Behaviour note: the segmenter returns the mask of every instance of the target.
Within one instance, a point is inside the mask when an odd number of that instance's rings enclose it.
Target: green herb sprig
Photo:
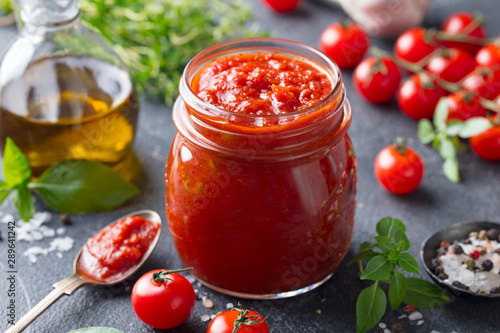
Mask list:
[[[60,212],[72,214],[78,214],[111,209],[139,193],[139,189],[134,185],[128,182],[112,169],[102,164],[85,160],[67,160],[59,163],[48,169],[35,181],[31,180],[32,172],[26,157],[10,138],[7,138],[4,151],[3,162],[3,169],[5,181],[0,181],[0,206],[12,193],[12,200],[23,221],[28,221],[35,211],[31,190],[35,190],[48,206]]]
[[[11,0],[0,0],[0,15],[4,15],[8,14],[12,12]]]
[[[192,57],[203,50],[220,42],[237,38],[261,36],[268,34],[260,32],[255,24],[251,25],[252,15],[251,4],[243,0],[178,0],[168,1],[146,0],[82,0],[81,4],[83,13],[83,19],[96,28],[115,45],[115,49],[124,59],[128,66],[140,92],[170,105],[177,95],[178,85],[183,69]]]
[[[445,96],[438,103],[436,107],[432,122],[428,119],[423,119],[418,122],[418,136],[420,141],[425,144],[432,143],[434,148],[439,152],[444,161],[443,166],[443,172],[446,177],[453,182],[460,182],[460,177],[457,153],[457,149],[466,149],[467,146],[461,143],[459,139],[467,139],[486,130],[495,125],[492,121],[483,117],[473,117],[465,121],[455,120],[447,121],[449,112]]]
[[[362,243],[360,247],[360,253],[351,260],[348,265],[358,261],[361,273],[360,279],[375,281],[372,285],[363,290],[358,297],[356,305],[357,327],[357,333],[365,332],[376,325],[381,319],[386,311],[387,303],[387,298],[379,283],[385,283],[389,284],[388,296],[392,310],[397,309],[403,302],[422,308],[427,308],[439,306],[449,301],[449,297],[440,289],[432,283],[422,279],[411,277],[407,277],[396,269],[399,268],[409,273],[420,273],[417,262],[411,254],[406,252],[410,247],[410,243],[406,235],[406,227],[400,220],[389,217],[380,220],[377,224],[376,229],[378,236],[375,237],[376,242]],[[363,259],[368,263],[363,268]],[[380,252],[374,249],[378,248]]]

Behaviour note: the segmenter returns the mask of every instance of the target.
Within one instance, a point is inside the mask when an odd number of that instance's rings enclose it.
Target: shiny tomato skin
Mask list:
[[[423,179],[425,168],[422,160],[418,154],[409,147],[405,147],[406,150],[404,154],[398,151],[398,149],[393,145],[386,147],[380,151],[375,160],[374,167],[375,176],[379,183],[389,192],[400,195],[407,194],[417,189]]]
[[[321,34],[319,43],[322,51],[326,54],[341,68],[346,68],[346,69],[355,67],[361,60],[369,47],[370,41],[368,36],[362,28],[357,23],[351,23],[346,26],[339,23],[334,23],[326,28]]]
[[[485,108],[481,105],[479,96],[475,93],[471,92],[459,91],[459,92],[451,94],[446,97],[447,105],[449,110],[448,117],[448,121],[453,119],[458,120],[464,121],[470,118],[475,117],[483,117],[487,116],[488,112]]]
[[[353,84],[358,93],[367,100],[373,103],[385,103],[391,100],[395,94],[401,79],[401,74],[399,69],[395,62],[389,58],[385,57],[379,58],[373,56],[362,61],[356,68],[353,74]]]
[[[292,11],[296,8],[297,8],[300,3],[303,0],[261,0],[261,2],[269,8],[276,12],[281,13],[287,13]]]
[[[469,138],[469,143],[474,153],[483,159],[490,161],[500,161],[500,125],[497,125]]]
[[[432,118],[436,106],[440,99],[447,94],[446,90],[435,84],[433,84],[431,78],[424,78],[423,80],[421,75],[417,74],[413,75],[403,82],[398,91],[397,97],[398,105],[402,112],[411,118],[418,120],[426,118]],[[430,80],[430,83],[425,82],[425,80]],[[432,86],[425,86],[429,84]]]
[[[495,66],[496,67],[500,67],[500,46],[496,43],[492,43],[486,45],[480,49],[477,53],[475,57],[476,64],[480,66],[491,67]]]
[[[232,333],[234,328],[234,324],[238,316],[239,312],[238,310],[232,309],[219,314],[211,321],[207,329],[207,333]],[[251,325],[240,325],[236,333],[269,333],[269,328],[265,320],[263,323]],[[252,310],[248,310],[249,312],[247,316],[259,316],[254,321],[261,321],[265,319],[258,313]]]
[[[466,77],[462,84],[462,89],[467,91],[476,92],[479,96],[489,100],[493,100],[497,96],[500,94],[500,69],[493,69],[489,67],[477,66],[475,70]]]
[[[437,75],[442,79],[450,82],[455,83],[461,80],[475,68],[475,61],[468,53],[460,49],[454,48],[448,48],[444,54],[433,56],[430,60],[426,67],[428,71]]]
[[[458,12],[449,16],[444,22],[441,30],[447,33],[452,34],[463,34],[463,32],[467,30],[469,25],[473,23],[474,17],[473,15],[467,12]],[[448,47],[460,48],[472,54],[478,51],[481,47],[480,45],[471,43],[464,42],[450,41],[446,41],[445,44]],[[476,28],[466,34],[469,36],[479,38],[486,38],[487,34],[483,25],[479,24]]]
[[[160,329],[167,329],[175,327],[185,322],[194,309],[195,301],[195,292],[190,282],[180,274],[174,273],[168,276],[173,280],[166,280],[162,283],[158,283],[153,280],[153,272],[163,271],[161,269],[151,271],[145,274],[136,282],[132,291],[131,300],[134,311],[141,320],[148,325]]]
[[[439,46],[437,39],[433,36],[427,33],[426,29],[419,27],[408,30],[401,34],[396,41],[394,47],[394,53],[397,58],[410,62],[416,63],[433,53]]]

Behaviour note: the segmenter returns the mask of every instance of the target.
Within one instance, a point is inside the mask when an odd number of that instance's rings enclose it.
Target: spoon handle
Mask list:
[[[49,307],[64,294],[71,295],[75,291],[82,286],[90,283],[90,281],[76,274],[74,274],[69,277],[58,282],[53,285],[54,290],[52,291],[34,307],[18,321],[15,325],[9,328],[5,333],[16,333],[21,332]]]

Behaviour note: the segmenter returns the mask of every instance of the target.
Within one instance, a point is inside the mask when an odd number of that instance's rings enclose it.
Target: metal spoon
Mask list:
[[[78,289],[83,286],[90,285],[107,286],[122,282],[136,272],[139,268],[148,258],[153,251],[159,239],[161,232],[161,218],[156,212],[149,210],[141,210],[129,214],[119,218],[108,225],[111,225],[129,216],[138,216],[159,224],[159,228],[155,237],[148,250],[137,264],[122,275],[120,275],[114,279],[104,282],[94,280],[82,274],[78,268],[78,262],[84,247],[81,248],[76,257],[73,264],[74,274],[52,285],[54,290],[50,293],[25,315],[13,326],[4,333],[16,333],[21,332],[58,299],[63,295],[72,295]]]

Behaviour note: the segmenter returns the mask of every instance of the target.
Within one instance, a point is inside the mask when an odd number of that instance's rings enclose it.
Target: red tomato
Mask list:
[[[479,66],[470,74],[465,79],[462,84],[462,89],[469,91],[475,92],[481,97],[487,99],[492,100],[500,94],[500,69],[496,69],[496,70],[486,67]]]
[[[319,43],[322,50],[325,53],[342,68],[352,68],[360,62],[369,46],[370,43],[369,38],[362,28],[357,23],[351,23],[345,26],[340,23],[334,23],[326,28],[321,34]]]
[[[400,144],[388,146],[380,151],[375,160],[374,167],[375,175],[380,184],[390,192],[394,194],[406,194],[415,190],[420,184],[423,178],[425,167],[419,155],[410,148]]]
[[[394,45],[394,53],[397,58],[410,62],[415,63],[420,61],[436,50],[440,46],[434,34],[421,27],[417,27],[408,30],[399,36]]]
[[[500,125],[497,125],[469,138],[469,143],[473,151],[480,157],[486,160],[493,161],[500,161]]]
[[[495,66],[500,68],[500,46],[496,43],[493,43],[486,45],[480,49],[477,53],[475,57],[476,63],[481,66],[490,67]]]
[[[265,319],[261,315],[254,311],[245,309],[239,305],[241,309],[233,309],[222,313],[216,316],[210,323],[207,330],[207,333],[230,333],[234,332],[241,333],[269,333],[269,329]],[[256,324],[255,322],[261,322]]]
[[[447,94],[447,91],[434,83],[432,79],[425,75],[421,75],[415,74],[402,83],[398,91],[397,98],[398,104],[402,112],[412,118],[417,120],[425,118],[432,118],[434,111],[439,100]]]
[[[302,0],[261,0],[267,7],[279,13],[285,13],[293,11],[299,5]]]
[[[448,17],[443,24],[442,31],[453,35],[460,34],[464,34],[473,37],[483,39],[487,36],[485,29],[482,24],[482,19],[476,18],[471,14],[466,12],[457,12]],[[445,44],[448,47],[460,48],[472,54],[481,48],[481,45],[472,43],[452,41],[446,41]]]
[[[483,117],[487,116],[488,111],[481,105],[479,97],[476,93],[472,92],[459,91],[458,93],[451,94],[446,97],[449,111],[448,117],[448,121],[454,119],[463,121],[473,117]]]
[[[466,52],[460,49],[454,48],[443,50],[443,53],[435,56],[431,59],[426,67],[429,72],[436,74],[442,79],[454,83],[459,81],[472,71],[475,67],[474,59]]]
[[[355,88],[364,98],[373,103],[385,103],[392,99],[399,85],[401,79],[401,75],[399,69],[394,61],[389,58],[385,57],[380,58],[376,57],[371,57],[362,61],[356,68],[353,75],[353,83]]]
[[[132,306],[137,316],[145,323],[155,328],[162,329],[166,329],[175,327],[183,323],[189,317],[193,310],[195,303],[195,292],[190,282],[180,274],[174,273],[167,274],[168,278],[159,279],[159,281],[163,280],[163,282],[159,282],[153,277],[154,273],[158,273],[166,270],[153,270],[143,275],[136,283],[133,288],[131,298]]]

